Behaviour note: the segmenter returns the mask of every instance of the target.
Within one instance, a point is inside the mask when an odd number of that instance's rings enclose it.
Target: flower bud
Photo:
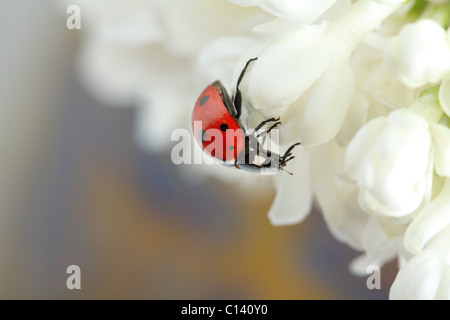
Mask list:
[[[407,215],[416,210],[421,203],[426,193],[426,178],[429,167],[431,146],[431,137],[427,121],[416,113],[408,109],[400,109],[392,112],[388,117],[380,117],[370,121],[361,128],[349,144],[346,154],[346,168],[348,175],[356,181],[360,189],[359,202],[363,209],[371,213],[393,217],[399,217]]]
[[[441,80],[446,73],[450,71],[450,45],[445,30],[437,23],[432,20],[425,19],[417,22],[405,25],[397,36],[391,39],[385,53],[385,61],[389,69],[405,84],[413,88],[417,88],[430,83],[435,83]]]

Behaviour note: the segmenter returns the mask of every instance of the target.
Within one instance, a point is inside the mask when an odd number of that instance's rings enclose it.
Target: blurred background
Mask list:
[[[66,29],[67,15],[63,6],[56,6],[54,1],[0,0],[0,156],[0,299],[379,299],[386,299],[397,268],[393,263],[383,268],[381,274],[382,290],[367,290],[365,278],[354,277],[348,270],[348,265],[359,253],[336,241],[329,233],[319,212],[312,212],[303,224],[286,227],[272,227],[266,215],[274,196],[274,190],[267,190],[260,194],[248,193],[211,177],[200,183],[191,183],[170,160],[170,147],[164,152],[146,152],[136,146],[132,130],[136,116],[134,108],[112,108],[93,97],[77,75],[75,62],[80,40],[79,31]],[[81,290],[68,290],[66,286],[66,268],[74,264],[81,268]]]

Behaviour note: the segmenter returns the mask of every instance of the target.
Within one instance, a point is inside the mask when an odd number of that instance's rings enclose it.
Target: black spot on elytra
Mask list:
[[[228,125],[225,123],[221,124],[220,127],[221,131],[226,131],[228,129]]]
[[[229,147],[230,150],[234,150],[235,148],[235,146],[233,145]]]
[[[209,99],[210,96],[208,95],[204,96],[203,96],[200,101],[199,104],[201,106],[205,105]]]

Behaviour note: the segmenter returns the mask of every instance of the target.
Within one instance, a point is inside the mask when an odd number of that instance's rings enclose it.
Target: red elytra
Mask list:
[[[207,87],[200,95],[195,105],[192,116],[192,122],[195,139],[206,153],[215,158],[222,161],[231,162],[236,160],[238,155],[244,149],[245,143],[243,130],[237,120],[231,115],[226,106],[228,97],[222,86],[218,81],[217,81]],[[221,139],[222,148],[213,148],[219,144],[217,142],[209,148],[207,147],[214,142],[216,137],[221,132],[222,141]]]

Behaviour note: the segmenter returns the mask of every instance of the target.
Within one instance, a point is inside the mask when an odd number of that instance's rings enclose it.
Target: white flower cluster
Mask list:
[[[365,253],[350,266],[354,272],[365,274],[367,265],[384,263],[398,257],[400,271],[391,289],[390,298],[450,299],[450,117],[450,13],[450,1],[344,0],[131,0],[125,6],[119,1],[78,1],[84,12],[92,12],[82,54],[83,76],[95,90],[109,100],[123,102],[132,97],[140,102],[137,129],[138,142],[149,148],[163,148],[170,139],[170,130],[180,126],[188,127],[193,103],[205,85],[220,78],[229,89],[235,83],[244,63],[253,57],[258,57],[242,83],[247,126],[253,127],[268,117],[280,117],[283,124],[280,128],[281,147],[285,148],[298,140],[303,145],[294,150],[295,158],[288,167],[295,175],[280,174],[276,178],[277,194],[268,216],[274,225],[298,223],[306,217],[315,201],[336,238]]]

